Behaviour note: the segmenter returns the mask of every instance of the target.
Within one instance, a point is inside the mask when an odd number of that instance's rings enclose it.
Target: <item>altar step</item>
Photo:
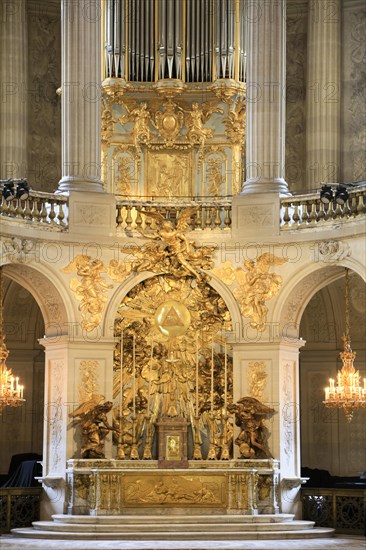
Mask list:
[[[175,516],[163,516],[159,515],[149,516],[134,516],[130,515],[118,516],[97,516],[57,515],[53,516],[53,521],[39,521],[33,523],[33,528],[21,528],[12,530],[13,535],[26,538],[39,539],[85,540],[89,539],[110,540],[176,540],[180,541],[189,540],[222,540],[296,539],[328,537],[333,535],[334,529],[314,528],[314,522],[295,520],[288,514],[250,516],[239,515]]]

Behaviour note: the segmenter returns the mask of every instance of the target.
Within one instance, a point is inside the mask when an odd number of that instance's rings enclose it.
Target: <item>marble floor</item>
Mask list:
[[[173,541],[138,541],[134,542],[128,541],[67,541],[33,540],[22,538],[16,538],[8,535],[0,537],[0,550],[7,550],[129,550],[331,550],[366,550],[366,539],[362,537],[340,535],[327,539],[290,540],[244,541],[221,542],[199,541],[189,541],[185,542]]]

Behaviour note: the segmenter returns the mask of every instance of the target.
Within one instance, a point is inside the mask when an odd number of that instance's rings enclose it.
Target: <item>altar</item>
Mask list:
[[[279,512],[279,462],[273,459],[253,460],[231,460],[227,462],[189,461],[187,468],[180,469],[158,468],[158,461],[152,460],[144,462],[113,460],[77,460],[68,460],[67,477],[67,496],[65,507],[65,514],[101,516],[111,515],[156,514],[241,514],[245,515],[274,514]]]

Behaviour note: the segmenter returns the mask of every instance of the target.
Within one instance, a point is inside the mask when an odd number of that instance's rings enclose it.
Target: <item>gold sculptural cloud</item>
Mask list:
[[[220,268],[213,269],[212,272],[229,287],[236,282],[237,284],[233,290],[233,293],[240,307],[242,315],[250,318],[250,326],[261,332],[265,331],[268,309],[265,302],[269,300],[279,292],[282,282],[282,277],[274,273],[269,273],[270,267],[284,264],[287,260],[269,253],[265,253],[258,257],[256,261],[252,260],[245,260],[244,263],[245,270],[241,268],[234,268],[230,261],[226,261]]]

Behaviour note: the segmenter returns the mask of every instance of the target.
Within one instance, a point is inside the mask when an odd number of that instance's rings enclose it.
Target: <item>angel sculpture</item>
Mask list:
[[[243,143],[245,135],[246,121],[246,102],[245,98],[240,98],[237,103],[234,110],[229,111],[228,115],[226,119],[226,130],[233,143]]]
[[[185,209],[179,216],[176,227],[160,213],[140,210],[145,215],[154,218],[158,223],[159,226],[154,235],[148,234],[141,230],[139,230],[142,235],[147,238],[161,241],[166,244],[163,249],[165,253],[165,260],[168,259],[170,264],[168,267],[159,257],[160,265],[163,263],[164,267],[172,270],[173,274],[182,275],[182,270],[184,275],[192,275],[198,279],[203,278],[191,264],[192,262],[198,264],[194,241],[187,239],[184,230],[188,227],[191,216],[197,209],[197,207]],[[141,265],[135,262],[134,266],[135,270],[140,269]],[[146,247],[145,254],[149,252],[149,247]]]
[[[255,458],[272,458],[268,445],[268,440],[270,433],[264,422],[265,418],[270,418],[275,412],[275,410],[263,404],[255,398],[251,397],[243,397],[237,403],[228,406],[228,411],[235,414],[235,424],[240,427],[241,431],[235,442],[239,447],[240,453],[240,458],[244,458],[248,459]]]
[[[214,112],[218,112],[222,113],[223,109],[218,107],[216,102],[206,102],[201,105],[201,109],[198,102],[192,102],[192,109],[188,113],[187,125],[188,129],[186,136],[189,141],[193,144],[203,145],[207,138],[212,137],[213,133],[212,129],[207,128],[203,128],[203,125]]]
[[[145,144],[150,142],[151,130],[150,132],[149,123],[151,119],[150,111],[148,110],[146,102],[142,102],[138,104],[134,102],[131,109],[125,100],[123,104],[129,115],[123,115],[119,117],[118,122],[122,125],[128,122],[134,121],[134,126],[132,132],[132,136],[136,146],[141,143]]]
[[[99,325],[107,298],[107,290],[113,287],[107,284],[101,273],[106,271],[103,262],[97,259],[93,259],[89,256],[85,255],[77,255],[62,271],[66,273],[72,273],[76,271],[80,281],[76,278],[72,278],[70,282],[70,289],[74,292],[77,299],[81,302],[79,308],[83,319],[81,326],[85,331],[90,332]]]
[[[83,438],[81,450],[82,454],[82,458],[105,458],[104,449],[104,440],[110,431],[114,431],[118,432],[119,430],[110,425],[107,418],[107,413],[114,407],[111,401],[100,402],[105,398],[102,396],[95,396],[95,397],[81,404],[74,412],[70,414],[73,418],[80,417],[78,421],[81,427],[81,431]]]
[[[264,332],[268,309],[265,303],[279,292],[282,281],[282,277],[273,273],[269,273],[270,266],[280,265],[288,261],[269,253],[265,253],[258,257],[256,262],[252,260],[243,261],[247,271],[238,271],[236,275],[239,286],[234,289],[234,294],[241,306],[241,311],[244,316],[251,318],[250,326]]]

